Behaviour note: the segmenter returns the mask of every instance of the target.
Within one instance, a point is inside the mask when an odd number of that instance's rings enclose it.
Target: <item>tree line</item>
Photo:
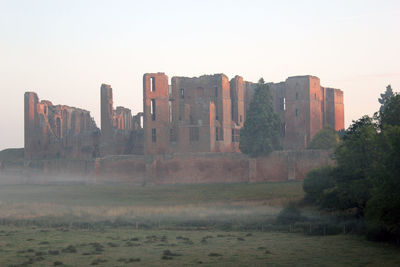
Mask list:
[[[313,170],[308,173],[303,185],[305,193],[305,200],[316,205],[325,210],[337,212],[344,212],[365,221],[366,227],[365,233],[371,240],[400,242],[400,93],[394,93],[389,85],[379,100],[381,106],[379,111],[375,113],[373,117],[365,116],[352,123],[350,127],[343,132],[340,140],[334,150],[333,156],[336,162],[335,166],[329,166]]]

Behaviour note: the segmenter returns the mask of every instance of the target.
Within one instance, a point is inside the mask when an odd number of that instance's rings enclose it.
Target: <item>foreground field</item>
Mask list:
[[[137,265],[152,266],[186,266],[190,265],[205,266],[380,266],[400,266],[400,251],[394,247],[368,242],[354,236],[307,236],[300,234],[255,232],[195,231],[158,230],[137,230],[124,228],[89,231],[76,229],[48,229],[12,227],[0,227],[0,266],[56,266],[88,266],[92,265],[109,266],[133,266]]]
[[[321,228],[323,235],[308,235],[302,225],[291,226],[276,224],[276,216],[286,204],[303,198],[302,184],[298,182],[282,183],[240,184],[175,185],[137,187],[126,185],[2,185],[0,189],[0,266],[135,266],[186,266],[190,265],[215,266],[400,266],[400,250],[393,246],[368,242],[356,235],[325,235],[329,229]],[[295,230],[306,233],[287,233]]]
[[[109,222],[130,223],[149,226],[162,224],[162,226],[180,225],[193,223],[197,225],[212,222],[251,223],[265,221],[275,216],[284,205],[291,201],[300,200],[303,196],[303,191],[299,182],[291,183],[235,184],[181,185],[169,185],[140,187],[123,185],[4,185],[0,186],[0,219],[11,220],[21,220],[47,224]]]

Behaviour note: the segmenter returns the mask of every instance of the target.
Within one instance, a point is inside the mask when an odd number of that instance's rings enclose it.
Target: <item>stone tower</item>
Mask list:
[[[101,132],[103,141],[108,141],[112,139],[113,133],[113,97],[111,85],[103,84],[101,86]]]
[[[170,125],[169,93],[168,76],[163,73],[149,73],[143,75],[143,96],[144,104],[143,102],[144,112],[144,154],[164,154],[169,153],[169,145]]]
[[[32,154],[38,147],[38,141],[35,137],[37,136],[38,124],[39,123],[37,111],[38,97],[36,93],[32,92],[26,92],[24,95],[24,140],[25,154],[25,158],[28,159],[32,158]]]

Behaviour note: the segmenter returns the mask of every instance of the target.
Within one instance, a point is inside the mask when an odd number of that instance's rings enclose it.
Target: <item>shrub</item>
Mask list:
[[[283,224],[292,224],[296,222],[301,221],[304,219],[301,214],[301,211],[292,203],[291,203],[283,209],[279,214],[277,218],[277,222]]]
[[[334,167],[329,166],[325,166],[308,172],[306,177],[303,182],[303,189],[305,193],[305,199],[307,202],[319,204],[322,196],[325,190],[334,187],[334,182],[332,176],[333,171]]]
[[[308,149],[323,149],[325,150],[332,149],[338,144],[339,140],[339,136],[334,129],[329,126],[326,126],[318,132],[313,138],[309,144],[307,148]]]

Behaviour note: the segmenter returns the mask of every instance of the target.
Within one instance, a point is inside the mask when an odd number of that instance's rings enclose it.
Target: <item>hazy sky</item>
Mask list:
[[[40,99],[49,99],[55,104],[65,104],[90,110],[100,128],[100,83],[112,84],[114,92],[114,106],[121,105],[129,108],[135,113],[142,111],[142,75],[147,72],[164,72],[169,76],[199,76],[203,74],[224,73],[230,78],[237,74],[250,81],[256,81],[262,76],[266,81],[281,82],[289,76],[311,74],[319,77],[323,86],[339,88],[344,91],[346,127],[354,120],[365,114],[371,114],[379,108],[377,99],[387,84],[391,84],[395,91],[400,91],[400,1],[350,1],[265,1],[220,1],[216,0],[186,1],[85,1],[59,0],[39,1],[0,0],[0,90],[1,94],[0,117],[0,149],[23,146],[23,95],[25,91],[36,91]]]

